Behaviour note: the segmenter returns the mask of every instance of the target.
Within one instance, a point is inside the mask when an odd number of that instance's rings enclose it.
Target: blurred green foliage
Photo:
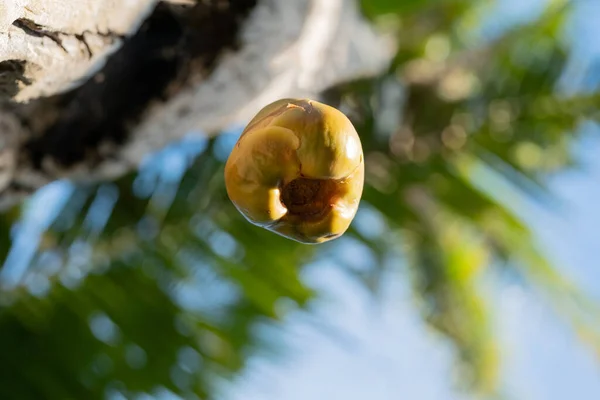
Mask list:
[[[358,218],[344,238],[322,246],[303,246],[252,226],[243,219],[227,199],[222,178],[224,160],[235,136],[225,134],[186,156],[155,160],[164,169],[132,174],[114,182],[67,191],[68,199],[51,226],[43,232],[38,249],[15,287],[6,287],[0,294],[0,398],[96,399],[118,392],[128,397],[167,390],[187,398],[211,398],[216,380],[239,373],[250,353],[278,351],[278,343],[265,343],[255,328],[262,325],[276,326],[290,310],[309,307],[318,294],[301,279],[303,265],[331,256],[376,294],[382,269],[407,263],[417,306],[426,321],[456,345],[462,385],[481,396],[498,394],[500,354],[490,323],[490,312],[481,281],[489,268],[501,268],[547,296],[556,309],[598,350],[596,306],[567,281],[540,251],[517,206],[524,197],[551,206],[553,197],[544,186],[546,176],[574,164],[570,148],[582,123],[598,119],[598,94],[563,95],[557,88],[569,56],[569,45],[561,36],[568,12],[559,1],[552,2],[537,20],[514,27],[488,41],[475,34],[491,1],[364,0],[365,14],[381,27],[392,30],[399,39],[398,53],[384,75],[341,85],[324,94],[325,100],[348,114],[362,137],[366,163],[366,186]],[[359,270],[346,264],[335,252],[343,245],[360,245],[367,247],[377,262]],[[0,253],[5,259],[14,243],[9,238],[25,207],[11,210],[0,219]],[[377,221],[378,231],[365,221]]]

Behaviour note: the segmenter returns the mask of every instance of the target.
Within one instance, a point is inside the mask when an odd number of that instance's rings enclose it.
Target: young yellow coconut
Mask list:
[[[225,168],[225,182],[228,195],[235,206],[250,222],[288,238],[307,244],[322,243],[340,236],[347,230],[357,211],[363,190],[364,174],[364,159],[360,139],[350,120],[340,111],[330,106],[309,99],[282,99],[266,106],[253,118],[243,132],[228,158]]]

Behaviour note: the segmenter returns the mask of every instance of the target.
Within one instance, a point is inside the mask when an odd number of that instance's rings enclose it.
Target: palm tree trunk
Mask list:
[[[266,103],[282,97],[318,97],[320,92],[336,83],[378,73],[385,68],[394,50],[391,41],[375,32],[369,23],[362,18],[354,0],[219,0],[205,2],[182,0],[159,1],[155,0],[53,0],[51,7],[46,0],[8,0],[0,9],[0,171],[0,209],[10,206],[43,185],[56,179],[93,180],[111,179],[136,168],[146,155],[191,132],[214,134],[230,124],[245,121]]]

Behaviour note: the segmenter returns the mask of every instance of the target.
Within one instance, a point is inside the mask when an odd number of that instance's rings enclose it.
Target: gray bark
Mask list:
[[[185,74],[179,73],[158,98],[150,99],[136,118],[123,124],[126,128],[125,139],[119,142],[104,138],[94,144],[94,157],[81,155],[69,164],[44,144],[76,139],[81,132],[73,128],[47,142],[41,141],[58,130],[52,128],[76,112],[78,98],[94,97],[93,81],[101,82],[105,71],[133,35],[143,36],[144,21],[152,15],[158,2],[153,0],[6,0],[0,6],[0,209],[10,206],[41,186],[55,179],[94,180],[113,179],[138,167],[145,156],[190,133],[211,135],[233,123],[243,123],[267,103],[283,97],[319,97],[319,93],[331,86],[348,80],[375,75],[385,69],[394,51],[394,42],[379,34],[362,18],[354,0],[259,0],[235,32],[238,46],[219,49],[215,62],[208,68],[185,67]],[[192,12],[196,3],[188,0],[169,0],[169,10],[176,16]],[[76,99],[64,107],[64,97],[73,92]],[[33,141],[39,142],[34,156],[28,143]]]
[[[3,77],[0,86],[5,96],[10,95],[13,100],[21,102],[44,96],[48,96],[71,89],[102,66],[105,59],[121,45],[123,37],[135,31],[157,2],[156,0],[4,0],[0,5],[0,66],[4,64]]]

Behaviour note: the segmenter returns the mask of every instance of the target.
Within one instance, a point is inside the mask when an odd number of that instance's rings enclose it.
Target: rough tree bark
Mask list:
[[[242,123],[267,103],[281,97],[317,97],[324,89],[341,82],[378,73],[386,67],[394,50],[391,39],[380,35],[362,18],[354,0],[120,0],[0,0],[0,210],[14,204],[43,185],[55,179],[94,180],[112,179],[137,167],[146,155],[191,132],[211,135],[233,123]]]

